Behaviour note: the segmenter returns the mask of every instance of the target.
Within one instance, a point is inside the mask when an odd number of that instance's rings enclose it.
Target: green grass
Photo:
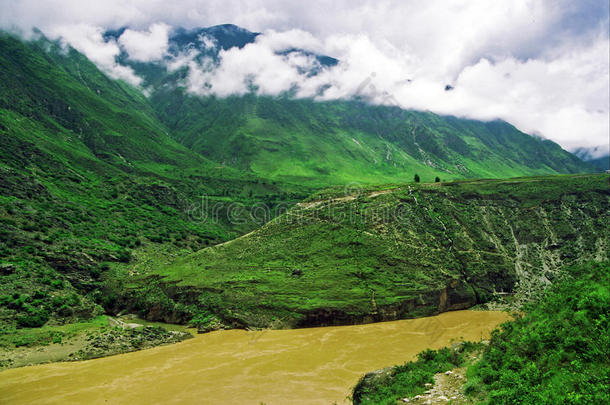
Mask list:
[[[438,176],[445,180],[478,177],[502,178],[517,176],[595,171],[550,141],[542,141],[522,133],[504,122],[486,123],[386,107],[377,107],[355,102],[317,102],[284,98],[257,97],[252,95],[222,99],[189,96],[179,86],[173,90],[160,89],[152,94],[153,103],[160,117],[168,126],[176,140],[212,159],[231,162],[238,167],[252,171],[263,177],[289,181],[297,180],[318,186],[357,182],[369,184],[410,181],[416,172],[427,182]],[[188,119],[174,119],[183,113]]]
[[[8,333],[0,334],[0,345],[4,348],[27,346],[36,346],[54,343],[60,343],[78,334],[89,331],[96,331],[108,325],[107,316],[99,316],[86,321],[76,322],[63,325],[45,325],[41,327],[29,328],[20,328]]]
[[[269,181],[229,167],[223,168],[184,147],[167,135],[168,131],[140,91],[118,81],[110,80],[82,55],[73,50],[63,51],[57,45],[44,40],[26,43],[6,34],[0,34],[0,210],[0,258],[8,269],[0,274],[0,324],[12,331],[19,327],[81,321],[96,316],[108,302],[110,272],[113,263],[124,263],[140,256],[137,252],[153,244],[166,251],[192,251],[233,238],[255,228],[260,223],[248,214],[251,206],[293,204],[307,195],[311,190],[300,185]],[[227,211],[233,202],[245,207],[231,222],[227,217]],[[207,217],[202,217],[201,196],[208,196]]]
[[[552,143],[529,137],[504,122],[485,123],[352,102],[315,103],[311,100],[257,97],[201,98],[186,94],[180,86],[161,86],[149,97],[124,82],[109,79],[80,53],[42,38],[30,43],[0,32],[0,260],[5,267],[0,274],[0,325],[10,331],[30,326],[85,321],[104,311],[132,310],[156,319],[177,322],[216,317],[231,326],[265,326],[278,318],[287,326],[313,322],[352,322],[385,318],[385,314],[370,315],[374,300],[381,309],[397,305],[401,316],[414,316],[434,312],[442,289],[456,281],[456,299],[466,302],[486,300],[495,288],[510,290],[515,280],[515,248],[505,221],[515,221],[514,237],[541,250],[549,236],[538,212],[525,210],[540,205],[553,220],[550,228],[564,244],[559,249],[560,261],[595,255],[600,227],[607,216],[599,210],[605,200],[603,177],[514,180],[519,186],[494,181],[411,185],[423,206],[415,205],[405,183],[417,172],[425,183],[437,176],[447,179],[584,171],[590,169]],[[370,191],[393,187],[396,192],[339,203],[326,203],[310,210],[298,208],[245,237],[223,246],[205,249],[248,233],[308,196],[338,194],[350,181],[365,184],[396,183],[391,186],[367,186]],[[367,214],[368,211],[404,209],[409,223]],[[482,220],[499,242],[496,251],[485,234],[476,230]],[[148,66],[149,71],[159,75],[157,84],[174,84],[175,77]],[[525,252],[525,270],[543,260],[533,252]],[[330,207],[346,218],[356,211],[355,221],[330,218],[326,212]],[[315,216],[304,223],[285,221],[295,215]],[[251,216],[251,209],[267,207],[264,219]],[[323,310],[331,310],[329,319],[313,321]],[[207,207],[202,216],[201,196],[207,196]]]

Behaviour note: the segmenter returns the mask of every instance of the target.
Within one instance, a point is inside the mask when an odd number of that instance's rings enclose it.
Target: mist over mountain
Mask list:
[[[276,180],[317,184],[339,184],[352,181],[370,183],[408,180],[416,173],[426,178],[499,177],[522,175],[592,171],[592,167],[585,164],[550,141],[524,134],[503,121],[481,122],[402,109],[398,106],[376,106],[364,92],[348,100],[325,100],[299,96],[299,85],[275,95],[266,95],[259,78],[249,76],[242,82],[223,80],[226,85],[244,87],[244,93],[223,97],[214,93],[214,84],[207,79],[231,73],[223,68],[227,54],[258,45],[259,35],[231,24],[207,28],[170,30],[167,26],[153,27],[147,35],[146,47],[132,48],[133,36],[142,35],[125,28],[103,33],[109,44],[113,40],[121,50],[114,63],[139,78],[138,86],[153,114],[149,116],[175,141],[215,163]],[[276,40],[272,57],[292,64],[291,73],[314,80],[340,65],[342,61],[292,47],[290,42]],[[134,149],[119,152],[125,158],[132,154]],[[316,91],[322,95],[327,87],[322,86]],[[157,44],[165,44],[161,53]],[[262,70],[261,75],[275,73]]]
[[[436,1],[421,10],[387,0],[374,11],[365,7],[362,0],[351,4],[349,13],[371,23],[382,18],[388,22],[383,30],[371,31],[367,24],[358,31],[341,19],[322,27],[313,23],[308,10],[299,10],[304,20],[278,24],[285,16],[282,11],[293,7],[282,4],[271,10],[264,4],[261,9],[279,19],[266,23],[256,20],[245,22],[241,9],[233,7],[234,16],[230,17],[227,10],[217,10],[214,20],[202,15],[196,24],[193,14],[183,15],[183,10],[161,17],[155,6],[145,10],[134,7],[111,21],[106,18],[116,12],[100,5],[100,14],[93,19],[82,9],[82,22],[74,24],[67,15],[64,23],[46,21],[44,16],[21,17],[19,6],[10,10],[26,33],[29,21],[38,20],[40,28],[49,38],[60,39],[84,53],[109,75],[139,86],[143,79],[124,60],[118,63],[117,58],[129,59],[131,63],[155,61],[166,65],[171,54],[171,69],[186,68],[185,85],[189,93],[223,97],[247,94],[254,90],[258,95],[276,96],[289,93],[294,97],[321,100],[348,100],[358,96],[375,105],[395,105],[403,108],[489,121],[496,119],[508,121],[524,132],[538,134],[561,144],[563,148],[572,151],[580,147],[593,148],[607,145],[609,103],[607,95],[608,78],[607,7],[597,5],[542,2],[536,5],[496,4],[483,11],[478,4],[471,7],[478,12],[447,15]],[[234,21],[250,30],[226,24],[216,26],[217,35],[224,31],[220,50],[214,50],[214,36],[208,36],[207,51],[196,45],[188,54],[180,44],[169,49],[170,36],[178,40],[177,31],[184,31],[184,41],[195,44],[198,29],[204,34],[206,22],[217,23]],[[405,17],[404,29],[397,31],[392,11]],[[338,61],[333,67],[317,59],[316,55],[327,55]],[[476,15],[484,15],[489,24],[476,24]],[[105,36],[109,27],[114,27],[115,36]],[[242,41],[232,48],[229,37]],[[332,14],[342,6],[327,7]]]
[[[596,167],[601,170],[610,170],[610,149],[607,147],[601,146],[603,147],[585,148],[579,148],[573,152],[574,154],[581,159],[591,165]]]

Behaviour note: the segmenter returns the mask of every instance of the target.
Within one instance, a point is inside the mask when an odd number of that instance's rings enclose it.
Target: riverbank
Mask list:
[[[589,263],[565,269],[563,278],[547,289],[540,298],[524,307],[524,313],[494,332],[488,345],[481,349],[471,344],[420,353],[417,360],[366,374],[354,388],[353,396],[355,405],[393,405],[397,403],[422,404],[452,403],[509,404],[519,403],[532,404],[593,404],[610,403],[610,359],[608,355],[609,339],[610,267],[607,263]]]
[[[354,388],[352,399],[354,405],[391,405],[401,402],[417,405],[442,404],[462,405],[474,403],[464,392],[464,385],[467,380],[467,368],[479,360],[489,341],[475,343],[469,342],[460,342],[448,347],[437,350],[427,350],[417,354],[417,360],[400,366],[390,367],[368,373],[361,378]]]
[[[145,404],[152,403],[201,403],[203,397],[215,404],[314,404],[347,403],[353,387],[363,373],[414,359],[417,353],[429,348],[438,349],[456,341],[488,339],[492,330],[510,317],[506,312],[464,310],[444,313],[432,317],[359,325],[300,329],[255,331],[237,330],[217,331],[199,335],[177,344],[81,362],[48,364],[9,370],[0,373],[0,396],[11,404],[80,403],[95,404],[110,400],[116,403]]]
[[[0,369],[20,367],[55,362],[84,360],[120,354],[167,344],[175,343],[194,337],[185,326],[154,323],[144,321],[133,316],[117,317],[100,316],[89,321],[70,324],[21,329],[10,335],[2,336],[0,351]]]

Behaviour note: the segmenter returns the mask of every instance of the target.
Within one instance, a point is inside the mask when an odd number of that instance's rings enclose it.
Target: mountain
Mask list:
[[[610,195],[610,175],[589,175],[526,178],[506,180],[483,180],[362,188],[346,194],[342,188],[326,190],[313,196],[253,232],[232,241],[208,248],[176,260],[170,265],[152,270],[147,276],[160,275],[165,283],[191,297],[199,295],[199,307],[208,317],[213,315],[226,325],[266,327],[272,324],[293,327],[357,323],[428,315],[448,310],[467,308],[510,293],[513,306],[527,301],[560,276],[562,266],[588,260],[607,261],[610,241],[608,231]]]
[[[218,163],[254,173],[262,177],[321,186],[354,182],[370,183],[410,181],[416,173],[429,180],[438,176],[444,179],[484,177],[497,178],[526,175],[587,172],[595,170],[550,141],[532,137],[501,121],[484,122],[439,115],[427,112],[407,111],[394,107],[374,106],[362,101],[339,101],[315,102],[309,99],[294,99],[290,94],[274,97],[251,94],[222,98],[189,94],[185,89],[190,67],[170,71],[164,66],[177,56],[196,51],[198,60],[209,58],[220,64],[219,51],[249,45],[260,35],[232,25],[224,25],[207,28],[173,30],[169,38],[169,54],[163,62],[146,63],[132,62],[125,53],[118,59],[145,79],[145,85],[150,91],[150,104],[173,138],[190,149]],[[317,62],[310,75],[337,64],[338,60],[322,55],[315,55]],[[307,51],[288,47],[279,54],[295,52],[305,55],[313,55]],[[109,35],[119,38],[121,31]]]
[[[586,161],[589,164],[603,171],[607,171],[610,170],[610,155],[606,156]]]
[[[25,42],[6,34],[0,34],[0,232],[0,327],[12,330],[17,326],[39,326],[51,319],[63,322],[88,318],[102,311],[103,298],[102,289],[108,282],[113,264],[133,260],[132,253],[140,249],[168,251],[192,251],[227,240],[254,229],[260,222],[250,215],[249,207],[261,205],[291,204],[307,195],[308,188],[269,182],[256,176],[217,165],[178,143],[168,135],[168,128],[158,120],[148,101],[139,90],[107,77],[82,55],[72,49],[65,50],[50,41]],[[202,212],[202,195],[215,216]]]
[[[591,171],[589,167],[551,141],[531,137],[502,121],[484,122],[440,116],[430,113],[403,110],[393,107],[372,106],[358,101],[317,102],[250,95],[223,99],[193,97],[178,89],[154,92],[151,97],[159,116],[180,143],[209,158],[270,178],[326,185],[352,182],[373,183],[411,181],[415,172],[428,181],[438,176],[444,179],[482,177],[495,178],[556,173],[571,173]],[[182,119],[178,112],[185,113],[190,119]]]
[[[606,153],[604,156],[604,151],[599,146],[594,148],[579,148],[573,153],[578,157],[587,163],[601,171],[610,170],[610,155],[606,149]],[[602,156],[599,155],[602,154]]]

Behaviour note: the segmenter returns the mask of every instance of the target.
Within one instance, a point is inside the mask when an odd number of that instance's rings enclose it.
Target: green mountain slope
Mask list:
[[[287,98],[258,97],[253,95],[223,99],[192,97],[179,90],[156,91],[151,99],[160,117],[178,141],[205,156],[228,165],[252,171],[261,176],[277,179],[306,181],[316,184],[343,184],[350,182],[376,183],[411,180],[416,172],[424,179],[432,179],[436,176],[446,179],[479,177],[494,178],[560,173],[591,172],[591,168],[553,142],[532,137],[501,121],[487,123],[389,107],[373,106],[360,102],[295,100]]]
[[[0,38],[0,252],[0,329],[12,330],[17,326],[39,326],[48,321],[61,322],[91,317],[103,310],[98,305],[106,305],[102,288],[108,283],[110,264],[130,261],[133,253],[141,249],[188,252],[235,237],[256,227],[261,223],[249,215],[248,207],[263,203],[270,206],[303,198],[308,190],[270,182],[227,168],[222,168],[182,146],[167,135],[167,129],[156,117],[146,98],[136,89],[109,79],[82,55],[73,50],[64,50],[45,40],[26,43],[4,33]],[[216,216],[206,216],[201,211],[201,196],[206,196]],[[243,208],[227,216],[231,203]]]
[[[602,157],[595,159],[586,162],[601,170],[604,171],[610,170],[610,156],[604,156],[606,157]]]
[[[267,326],[274,319],[285,325],[316,324],[410,316],[486,300],[495,288],[510,291],[518,275],[545,262],[551,274],[565,258],[601,256],[607,240],[599,237],[600,221],[607,219],[599,204],[606,202],[605,177],[564,178],[514,182],[525,189],[523,199],[497,183],[479,183],[493,197],[488,209],[487,195],[470,197],[473,185],[409,186],[450,220],[440,232],[440,222],[420,206],[407,205],[409,185],[396,186],[396,191],[372,196],[378,189],[364,190],[362,197],[319,204],[311,201],[279,218],[322,213],[328,206],[347,216],[352,208],[406,209],[421,220],[410,228],[391,218],[363,217],[354,222],[319,218],[303,224],[274,221],[247,236],[224,245],[217,245],[252,231],[316,191],[333,184],[411,181],[416,170],[423,179],[513,175],[582,171],[588,168],[556,145],[529,137],[504,123],[483,123],[351,102],[315,103],[311,101],[249,96],[223,99],[192,97],[180,89],[154,91],[149,99],[138,89],[108,78],[80,53],[43,39],[27,43],[5,33],[0,36],[0,334],[10,336],[19,328],[56,325],[91,318],[104,311],[114,313],[128,309],[155,319],[212,324]],[[552,201],[540,209],[559,215],[550,226],[550,240],[525,250],[506,239],[508,228],[488,233],[499,239],[497,252],[480,235],[467,232],[461,240],[461,229],[479,229],[479,220],[519,222],[514,238],[547,237],[546,228],[538,235],[539,218],[518,205],[542,198]],[[564,240],[549,265],[536,251]],[[177,80],[159,70],[159,84]],[[467,207],[457,214],[448,196]],[[479,217],[479,201],[491,214]],[[451,252],[441,258],[425,252]],[[457,245],[447,245],[446,231]],[[166,266],[182,256],[177,266]]]
[[[510,292],[513,305],[526,301],[557,277],[563,265],[588,259],[605,260],[608,256],[610,177],[605,175],[526,178],[507,180],[468,181],[366,188],[355,194],[344,194],[342,189],[320,193],[255,231],[238,239],[200,251],[152,272],[201,297],[200,306],[225,322],[263,327],[279,319],[283,325],[300,326],[348,323],[409,317],[468,307]]]
[[[131,61],[124,51],[118,61],[132,68],[144,79],[151,90],[151,104],[174,138],[191,149],[221,164],[253,172],[265,178],[302,182],[322,186],[352,182],[379,183],[411,180],[416,172],[424,179],[432,179],[436,176],[446,179],[482,177],[493,178],[562,173],[594,172],[593,168],[550,141],[534,138],[501,121],[484,122],[413,111],[405,111],[395,107],[372,106],[358,101],[313,102],[307,99],[293,99],[290,91],[280,97],[256,96],[255,88],[249,95],[224,98],[194,96],[185,91],[188,81],[188,67],[169,72],[163,63],[173,61],[173,57],[195,52],[197,61],[216,64],[220,62],[219,50],[247,46],[259,35],[232,25],[187,30],[175,29],[169,37],[169,53],[163,62],[143,63]],[[315,57],[317,62],[309,74],[313,75],[336,64],[338,60],[292,48],[288,48],[278,54],[294,52]],[[216,46],[211,48],[199,39],[202,35],[215,41]],[[113,38],[119,37],[123,30],[106,34]]]

